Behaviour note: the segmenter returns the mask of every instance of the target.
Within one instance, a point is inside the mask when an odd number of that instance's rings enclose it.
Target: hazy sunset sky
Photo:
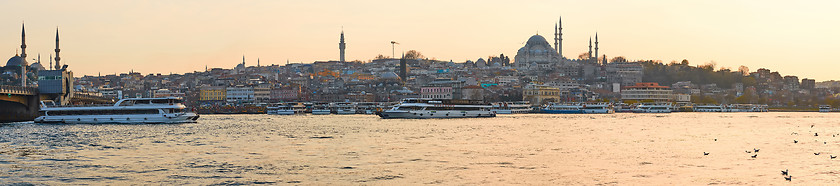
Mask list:
[[[308,63],[339,59],[339,35],[343,25],[347,46],[347,60],[369,60],[380,54],[391,56],[391,40],[398,41],[397,52],[414,49],[431,58],[461,62],[503,53],[512,57],[528,38],[538,32],[553,44],[553,28],[559,17],[563,18],[563,56],[574,58],[587,50],[589,38],[599,32],[600,52],[608,57],[623,56],[629,59],[651,59],[665,61],[688,59],[693,66],[714,61],[720,67],[729,67],[736,70],[742,64],[754,71],[760,67],[803,78],[814,78],[820,81],[840,78],[838,58],[833,56],[840,48],[840,10],[840,1],[747,1],[731,0],[665,1],[499,1],[491,0],[469,1],[436,0],[426,1],[293,1],[265,0],[217,1],[213,0],[145,1],[45,1],[37,0],[15,1],[8,0],[0,2],[4,10],[0,20],[0,52],[8,58],[13,56],[20,43],[20,24],[25,20],[29,61],[40,53],[45,65],[54,47],[55,28],[60,26],[62,63],[66,62],[77,76],[120,73],[132,70],[144,73],[181,73],[204,70],[206,64],[210,67],[233,68],[246,55],[247,65],[255,65],[258,57],[262,64]]]

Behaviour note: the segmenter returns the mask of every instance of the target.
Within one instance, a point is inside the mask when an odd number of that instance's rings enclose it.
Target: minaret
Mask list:
[[[260,67],[260,60],[259,57],[257,63],[258,61],[257,66],[258,67]]]
[[[25,51],[26,47],[25,40],[25,27],[23,23],[22,24],[22,33],[21,42],[22,40],[21,48],[21,52],[20,56],[22,61],[20,68],[21,68],[21,86],[26,87],[27,83],[27,79],[26,72],[27,66],[26,59],[27,55]]]
[[[52,54],[50,54],[50,58],[48,59],[50,59],[50,63],[48,67],[50,70],[53,70],[53,58]]]
[[[345,49],[346,47],[344,39],[344,35],[343,28],[340,35],[340,41],[339,45],[340,53],[340,62],[345,62]]]
[[[59,55],[60,51],[59,44],[59,30],[60,29],[56,28],[55,47],[55,66],[55,70],[59,70],[61,69],[60,60],[61,59]]]
[[[589,59],[593,58],[592,57],[592,40],[590,36],[589,45],[589,53],[588,51]]]
[[[21,52],[20,57],[24,59],[26,59],[27,55],[26,52],[25,35],[25,26],[26,25],[22,24],[22,33],[21,37],[22,41],[21,48],[22,49]]]
[[[560,53],[559,52],[559,38],[558,25],[556,22],[555,27],[554,31],[555,31],[554,37],[555,35],[554,39],[554,43],[555,47],[554,45],[556,52]]]
[[[562,47],[562,18],[561,16],[558,20],[558,23],[556,27],[555,42],[557,52],[561,60],[562,58],[563,60]]]
[[[244,68],[245,62],[245,55],[243,55],[242,62]]]
[[[597,59],[598,55],[599,57],[598,52],[598,42],[599,44],[598,40],[598,36],[596,31],[595,42],[595,51],[594,55]],[[596,61],[597,63],[597,60]]]

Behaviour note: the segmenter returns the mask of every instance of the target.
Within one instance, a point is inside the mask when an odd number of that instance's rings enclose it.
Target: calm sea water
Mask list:
[[[324,116],[205,115],[195,124],[153,125],[46,125],[26,123],[0,125],[0,185],[25,183],[53,185],[78,184],[189,184],[210,185],[244,184],[367,185],[475,184],[582,185],[637,185],[641,184],[674,185],[740,184],[759,185],[788,184],[779,171],[788,169],[793,177],[792,183],[807,185],[834,185],[840,182],[840,158],[831,160],[830,155],[840,155],[840,113],[705,113],[629,114],[603,115],[501,115],[495,118],[428,120],[384,120],[371,115]]]

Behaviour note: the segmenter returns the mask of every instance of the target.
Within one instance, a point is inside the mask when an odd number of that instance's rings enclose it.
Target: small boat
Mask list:
[[[391,119],[395,118],[406,119],[446,118],[464,118],[487,117],[495,117],[496,113],[491,110],[491,106],[480,101],[470,100],[442,100],[415,98],[408,98],[403,100],[398,104],[389,109],[379,113],[379,116],[384,119]]]
[[[40,111],[42,115],[33,121],[39,123],[74,124],[78,123],[91,124],[103,124],[107,123],[128,124],[163,123],[195,123],[199,117],[196,113],[188,111],[182,103],[182,98],[178,97],[167,97],[163,98],[132,98],[122,99],[111,105],[57,105],[50,100],[40,102]]]

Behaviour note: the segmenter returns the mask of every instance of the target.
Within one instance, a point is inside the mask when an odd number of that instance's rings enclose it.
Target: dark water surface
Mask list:
[[[607,184],[630,185],[647,184],[665,185],[682,184],[694,185],[725,184],[772,185],[787,184],[779,170],[789,169],[794,183],[810,185],[830,185],[840,183],[840,159],[830,159],[829,155],[840,155],[840,113],[712,113],[624,114],[606,115],[501,115],[497,118],[408,120],[383,120],[371,115],[325,116],[205,115],[195,124],[135,125],[49,125],[22,123],[0,125],[0,185],[23,183],[55,185],[78,184],[167,184],[229,185],[234,184],[331,184],[348,185],[441,184],[446,185],[471,184],[588,185]],[[761,152],[745,153],[757,147]]]

